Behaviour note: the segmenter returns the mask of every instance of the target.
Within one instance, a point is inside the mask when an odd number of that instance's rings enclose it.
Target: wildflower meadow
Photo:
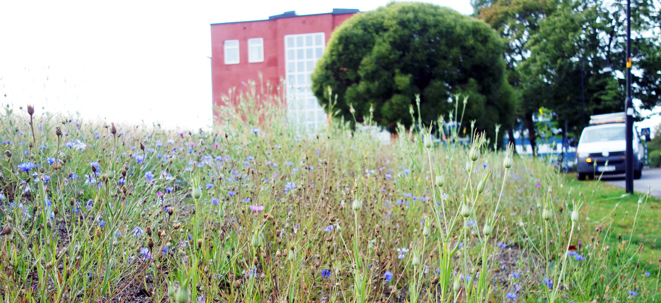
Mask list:
[[[443,116],[430,129],[399,126],[398,138],[385,142],[372,135],[370,118],[361,123],[332,118],[327,125],[308,133],[288,120],[280,91],[272,93],[254,89],[229,97],[214,129],[191,131],[164,130],[157,125],[127,125],[48,113],[43,108],[4,106],[0,124],[1,155],[0,168],[0,301],[5,302],[630,302],[652,302],[658,295],[659,271],[644,271],[635,260],[638,246],[631,243],[629,234],[616,244],[608,242],[609,224],[596,228],[586,219],[584,207],[590,203],[590,193],[573,193],[564,176],[542,160],[516,156],[510,147],[499,149],[459,116],[468,99],[455,98],[456,110],[446,116],[466,126],[466,132],[444,128]],[[458,144],[460,135],[471,139],[469,144]],[[632,213],[649,203],[643,197]]]

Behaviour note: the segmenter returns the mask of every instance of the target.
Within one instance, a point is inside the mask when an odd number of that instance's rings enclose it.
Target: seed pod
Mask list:
[[[462,217],[466,218],[470,216],[471,212],[471,211],[470,207],[466,204],[464,204],[466,203],[462,204],[461,212],[460,213]]]
[[[460,290],[460,285],[461,287],[459,279],[456,279],[453,285],[453,289],[456,293],[457,292]]]
[[[411,261],[413,266],[415,266],[419,265],[420,261],[419,257],[418,256],[414,254],[414,256],[413,256]]]
[[[444,183],[444,176],[442,175],[437,175],[435,179],[436,186],[441,187],[443,187]]]
[[[356,199],[352,202],[352,206],[353,210],[357,212],[361,210],[362,208],[362,201],[358,199]]]
[[[3,232],[1,232],[5,235],[10,235],[12,231],[11,227],[8,225],[7,225],[3,228]]]
[[[484,181],[486,180],[481,180],[483,181],[480,181],[478,185],[477,190],[478,193],[482,193],[484,191],[486,182]]]
[[[552,217],[552,215],[551,211],[545,208],[542,213],[542,217],[545,221],[549,221]]]
[[[423,139],[423,143],[425,147],[426,148],[430,149],[433,145],[433,140],[431,136],[431,134],[425,134],[424,138]]]
[[[176,287],[175,289],[174,285],[169,285],[168,288],[168,297],[169,295],[170,299],[173,299],[174,301],[176,293]]]
[[[198,187],[193,187],[192,190],[192,195],[195,200],[200,199],[202,195],[202,192],[200,188]]]
[[[507,169],[511,168],[513,163],[513,161],[512,156],[508,154],[505,158],[503,162],[503,167]]]
[[[423,229],[423,236],[428,237],[430,234],[430,226],[426,225],[425,225]]]
[[[472,147],[469,153],[470,160],[474,162],[478,160],[479,158],[480,152],[478,148],[476,147]]]
[[[187,303],[189,300],[189,292],[187,288],[188,287],[180,287],[176,293],[176,302],[179,303]]]
[[[576,210],[572,212],[571,216],[571,220],[573,223],[577,222],[579,218],[579,214]]]
[[[486,223],[483,229],[483,232],[485,236],[490,236],[492,234],[493,228],[491,225],[487,224]]]

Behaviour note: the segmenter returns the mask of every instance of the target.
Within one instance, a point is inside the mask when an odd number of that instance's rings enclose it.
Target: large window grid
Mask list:
[[[289,35],[285,36],[285,43],[287,94],[287,105],[288,119],[293,122],[310,130],[314,130],[325,124],[326,120],[326,114],[312,93],[310,76],[313,71],[317,61],[320,59],[324,49],[324,33],[310,33],[312,34]]]

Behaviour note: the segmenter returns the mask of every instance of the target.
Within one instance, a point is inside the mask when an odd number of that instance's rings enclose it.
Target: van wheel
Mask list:
[[[577,180],[582,181],[586,180],[587,174],[583,173],[577,172]]]
[[[639,180],[637,179],[641,179],[642,175],[642,170],[635,170],[634,173],[634,179]]]

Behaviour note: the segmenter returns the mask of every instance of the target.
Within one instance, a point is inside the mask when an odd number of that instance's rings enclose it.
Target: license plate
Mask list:
[[[598,166],[597,169],[598,172],[608,172],[615,171],[615,166]]]

